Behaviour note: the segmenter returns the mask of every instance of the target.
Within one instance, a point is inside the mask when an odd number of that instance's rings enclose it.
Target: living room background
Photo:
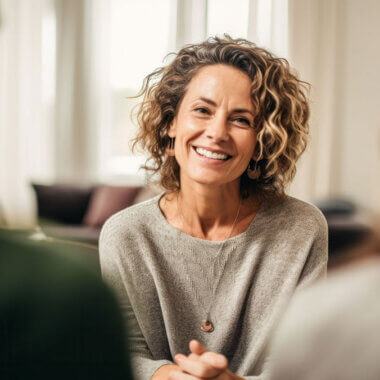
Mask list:
[[[10,226],[30,225],[36,222],[35,201],[30,185],[31,181],[50,183],[56,182],[144,184],[145,177],[139,167],[144,161],[144,155],[130,153],[129,142],[136,130],[136,124],[130,114],[133,107],[140,100],[127,98],[137,93],[145,76],[164,63],[164,57],[187,43],[201,41],[210,36],[228,33],[233,37],[247,38],[289,60],[303,79],[312,83],[311,139],[307,152],[300,162],[297,176],[290,190],[291,194],[307,200],[332,196],[346,197],[365,207],[380,210],[378,191],[380,183],[379,132],[380,117],[374,111],[380,103],[375,83],[380,83],[380,54],[367,36],[379,35],[379,26],[375,16],[380,7],[376,0],[365,0],[359,3],[353,0],[87,0],[0,0],[0,213]]]

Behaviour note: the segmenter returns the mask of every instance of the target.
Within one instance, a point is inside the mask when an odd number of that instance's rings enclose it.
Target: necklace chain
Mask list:
[[[232,225],[232,227],[228,235],[224,240],[226,240],[230,238],[236,225],[240,212],[242,202],[240,197],[239,202],[239,204],[236,216]],[[176,198],[177,207],[177,211],[180,216],[181,220],[183,226],[185,226],[184,219],[182,214],[182,210],[180,209],[179,202],[179,196],[177,193],[177,200]],[[222,246],[223,248],[223,245]]]
[[[207,309],[203,306],[206,311],[206,319],[202,322],[201,330],[207,332],[211,332],[214,330],[214,326],[210,319],[210,312],[213,300],[218,286],[224,271],[227,260],[227,257],[224,261],[222,269],[219,276],[217,280],[214,284],[212,291],[211,303]],[[237,223],[240,212],[242,201],[240,197],[239,204],[236,216],[229,233],[227,237],[223,241],[217,253],[216,258],[219,258],[220,253],[224,247],[225,241],[230,238]],[[179,206],[179,196],[177,193],[177,211],[180,216],[183,226],[185,225],[183,216]],[[215,260],[212,267],[212,278],[214,278],[215,272]],[[190,281],[192,281],[190,275]]]

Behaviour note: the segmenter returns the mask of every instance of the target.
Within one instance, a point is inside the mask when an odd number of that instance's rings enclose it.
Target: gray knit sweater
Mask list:
[[[189,340],[195,339],[212,351],[221,353],[227,357],[231,371],[248,379],[265,379],[268,375],[266,362],[268,341],[284,306],[298,285],[305,286],[325,274],[327,261],[327,224],[321,212],[312,205],[291,197],[279,202],[264,202],[254,219],[246,231],[223,242],[203,240],[179,231],[167,222],[158,205],[160,195],[147,201],[121,211],[110,218],[103,227],[100,237],[100,260],[103,277],[115,289],[129,330],[128,337],[132,358],[132,363],[137,379],[148,380],[159,367],[165,364],[173,364],[173,356],[178,353],[189,354]],[[210,318],[214,325],[214,332],[204,332],[200,328],[205,317],[205,308],[211,307]],[[223,269],[222,275],[212,300],[212,287]]]

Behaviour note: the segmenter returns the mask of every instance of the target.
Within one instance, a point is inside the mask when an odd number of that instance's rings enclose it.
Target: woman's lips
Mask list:
[[[219,149],[215,149],[208,147],[196,145],[191,146],[195,149],[200,148],[208,151],[212,153],[223,154],[224,154],[230,157],[231,155],[228,153],[224,151]]]
[[[224,159],[220,159],[208,157],[200,154],[196,151],[197,146],[192,146],[192,150],[193,150],[197,158],[202,160],[202,161],[210,164],[214,164],[219,165],[223,164],[228,161],[231,157],[232,156],[228,156],[228,158],[223,160]],[[203,149],[205,149],[204,147]],[[226,154],[225,152],[224,154]]]

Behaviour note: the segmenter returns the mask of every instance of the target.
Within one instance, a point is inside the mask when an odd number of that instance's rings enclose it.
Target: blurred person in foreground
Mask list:
[[[78,257],[90,252],[83,247],[65,242],[60,243],[49,238],[40,240],[29,240],[29,232],[18,232],[2,229],[0,233],[0,379],[7,379],[132,379],[124,337],[124,325],[115,298],[91,267]]]
[[[306,285],[325,275],[327,263],[327,225],[322,213],[310,204],[286,195],[285,188],[295,174],[296,162],[306,147],[308,132],[309,106],[306,95],[308,87],[293,74],[287,62],[246,40],[214,37],[200,44],[187,45],[177,53],[172,62],[148,75],[142,90],[144,97],[138,115],[140,132],[135,143],[140,143],[150,157],[146,167],[159,176],[165,192],[147,201],[123,210],[110,218],[103,227],[100,237],[100,260],[103,275],[117,291],[124,316],[128,324],[133,366],[138,379],[262,379],[266,376],[267,342],[283,305],[298,287]]]
[[[340,264],[330,271],[327,278],[301,291],[295,295],[276,332],[272,344],[273,380],[380,380],[380,304],[379,300],[380,288],[380,231],[376,222],[376,227],[358,242],[354,242],[353,246],[340,254]],[[350,242],[350,236],[346,237]]]

